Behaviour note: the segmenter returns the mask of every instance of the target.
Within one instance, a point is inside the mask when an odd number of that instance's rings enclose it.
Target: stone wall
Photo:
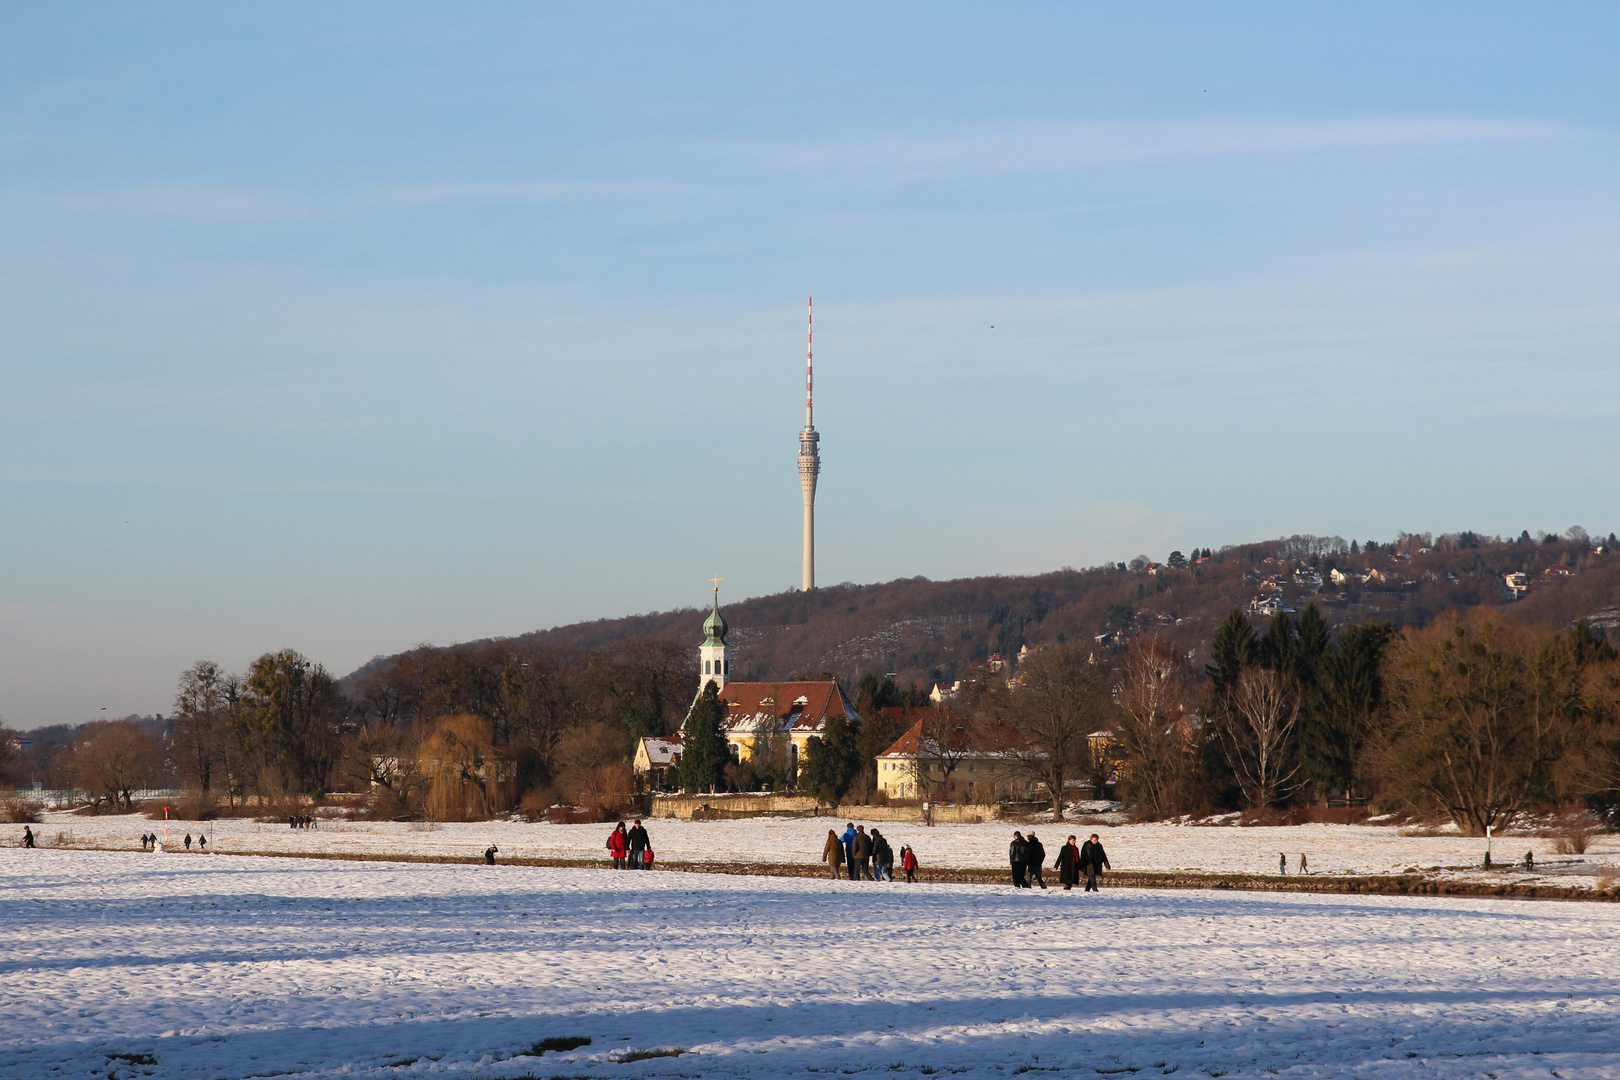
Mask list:
[[[825,816],[852,821],[907,822],[920,823],[925,819],[922,809],[916,805],[870,806],[852,805],[830,810],[819,805],[812,796],[784,793],[739,793],[699,795],[659,795],[652,798],[649,816],[653,818],[674,818],[684,820],[719,820],[768,816]],[[1001,819],[1001,807],[993,804],[935,805],[931,815],[934,823],[977,823]]]

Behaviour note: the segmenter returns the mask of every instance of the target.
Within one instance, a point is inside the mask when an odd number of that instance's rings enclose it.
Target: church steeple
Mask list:
[[[713,608],[703,625],[705,637],[699,649],[700,688],[712,681],[717,684],[717,689],[723,689],[729,674],[729,658],[725,638],[728,632],[728,624],[720,612],[718,604],[718,585],[724,580],[718,577],[712,579],[714,586]]]

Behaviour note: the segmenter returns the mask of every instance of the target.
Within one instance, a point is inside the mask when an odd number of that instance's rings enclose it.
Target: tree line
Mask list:
[[[1582,624],[1560,629],[1521,625],[1487,609],[1443,616],[1422,629],[1366,621],[1333,631],[1313,604],[1297,616],[1281,612],[1259,629],[1244,612],[1233,610],[1207,643],[1208,663],[1195,670],[1187,646],[1150,632],[1111,649],[1090,641],[1056,641],[1034,649],[1014,672],[975,669],[960,700],[932,707],[920,689],[867,675],[856,688],[857,719],[835,716],[793,771],[780,753],[738,763],[727,752],[717,695],[698,695],[690,648],[644,638],[599,648],[566,650],[510,641],[414,650],[373,664],[342,682],[294,649],[265,653],[239,674],[202,660],[181,673],[167,721],[102,721],[79,728],[52,765],[57,780],[80,788],[99,806],[129,810],[138,791],[157,782],[182,784],[210,804],[264,804],[340,791],[368,793],[377,813],[395,816],[474,817],[565,802],[609,804],[637,788],[629,765],[638,737],[674,732],[692,709],[678,785],[692,791],[799,787],[829,802],[877,797],[877,756],[915,724],[936,762],[919,795],[960,798],[963,763],[991,748],[999,767],[997,797],[1034,790],[1059,809],[1085,795],[1115,794],[1149,818],[1228,810],[1267,813],[1330,804],[1446,814],[1471,834],[1499,827],[1528,806],[1614,807],[1620,785],[1620,663],[1613,648]],[[0,739],[0,770],[19,779],[28,766],[8,739]]]
[[[1614,648],[1582,624],[1561,630],[1515,625],[1489,609],[1444,616],[1427,627],[1398,630],[1384,622],[1353,623],[1334,634],[1313,604],[1298,616],[1279,612],[1258,633],[1247,615],[1235,609],[1212,636],[1205,670],[1193,671],[1189,652],[1157,635],[1142,635],[1111,652],[1089,643],[1055,642],[1033,652],[1014,675],[980,669],[963,698],[945,707],[906,710],[900,724],[919,723],[929,768],[919,771],[921,793],[949,796],[963,760],[992,761],[1002,779],[1040,793],[1059,815],[1077,798],[1115,793],[1146,819],[1235,810],[1263,814],[1325,804],[1446,815],[1471,836],[1499,828],[1528,807],[1587,807],[1608,814],[1620,801],[1620,664]],[[800,786],[832,804],[845,796],[872,764],[863,735],[870,713],[851,724],[835,717],[822,738],[810,740]],[[723,774],[694,772],[682,781],[700,790]],[[899,734],[891,721],[882,738]]]

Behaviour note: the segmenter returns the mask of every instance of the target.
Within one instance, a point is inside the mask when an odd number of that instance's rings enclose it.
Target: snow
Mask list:
[[[179,1078],[314,1077],[690,1077],[1119,1075],[1342,1077],[1620,1077],[1620,908],[1612,904],[1108,889],[1100,894],[596,869],[210,857],[46,848],[5,851],[0,867],[0,1073],[12,1080],[91,1076]],[[447,839],[472,849],[506,833],[445,829],[410,839]],[[534,1057],[531,1045],[550,1036],[590,1036],[589,1046]],[[686,1055],[620,1063],[627,1051],[686,1050]],[[1249,830],[1186,830],[1222,840]],[[674,849],[685,829],[654,829]]]
[[[924,868],[1004,868],[1011,831],[1036,829],[1054,860],[1063,837],[1098,832],[1116,870],[1276,874],[1279,854],[1286,853],[1291,871],[1305,853],[1312,873],[1355,875],[1400,873],[1410,869],[1451,868],[1442,876],[1471,879],[1484,854],[1484,840],[1456,835],[1404,836],[1393,826],[1320,824],[1285,827],[1220,827],[1155,824],[1108,826],[1071,823],[1024,825],[1005,822],[927,827],[911,823],[865,822],[881,830],[897,852],[904,842],[914,847]],[[222,852],[475,856],[493,843],[505,858],[604,859],[609,825],[551,825],[509,821],[441,824],[322,820],[315,830],[292,830],[283,823],[258,823],[248,819],[221,819],[212,823],[172,822],[169,829],[176,844],[186,832],[210,831],[210,847]],[[652,818],[646,822],[659,863],[689,861],[812,864],[819,861],[828,828],[843,830],[844,820],[819,817],[694,822]],[[1601,873],[1620,873],[1620,834],[1597,835],[1580,864],[1555,854],[1552,839],[1523,836],[1497,837],[1494,848],[1497,861],[1520,862],[1526,850],[1535,850],[1539,873],[1491,876],[1490,880],[1590,887]],[[37,831],[51,845],[63,834],[68,845],[136,848],[142,831],[162,832],[163,825],[135,815],[86,817],[51,812]]]

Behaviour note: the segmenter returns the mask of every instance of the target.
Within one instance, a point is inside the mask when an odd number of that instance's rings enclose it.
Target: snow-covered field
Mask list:
[[[0,862],[0,1076],[13,1080],[66,1077],[509,1077],[1033,1075],[1575,1078],[1620,1076],[1620,908],[1609,904],[1124,890],[1086,893],[602,870],[170,856],[96,851],[11,849]],[[532,1055],[540,1039],[589,1037],[577,1050]],[[686,1054],[624,1061],[632,1052],[677,1049]]]
[[[1099,832],[1115,869],[1274,874],[1283,852],[1294,872],[1303,853],[1313,874],[1385,874],[1417,869],[1473,867],[1483,859],[1484,840],[1455,835],[1402,837],[1394,827],[1323,825],[1265,828],[1183,826],[1164,824],[1089,826],[1066,823],[1036,827],[1053,859],[1063,837]],[[175,822],[168,827],[176,845],[185,833],[210,832],[213,849],[228,852],[457,855],[476,856],[493,843],[505,858],[604,859],[608,825],[567,826],[506,821],[458,824],[322,821],[316,830],[293,830],[282,824],[223,819],[209,823]],[[828,818],[766,818],[719,822],[647,821],[655,851],[660,861],[770,862],[806,864],[818,862],[828,828],[845,824]],[[924,867],[995,868],[1005,865],[1007,844],[1016,825],[995,821],[978,825],[877,824],[897,851],[904,842],[913,845]],[[1491,880],[1590,886],[1600,874],[1620,872],[1620,834],[1598,835],[1580,864],[1555,854],[1552,839],[1510,836],[1495,840],[1495,859],[1519,862],[1532,849],[1542,870],[1536,874],[1494,875]],[[142,831],[162,832],[162,824],[135,815],[91,817],[51,812],[37,829],[44,842],[134,848]],[[1471,876],[1452,870],[1446,876]]]

